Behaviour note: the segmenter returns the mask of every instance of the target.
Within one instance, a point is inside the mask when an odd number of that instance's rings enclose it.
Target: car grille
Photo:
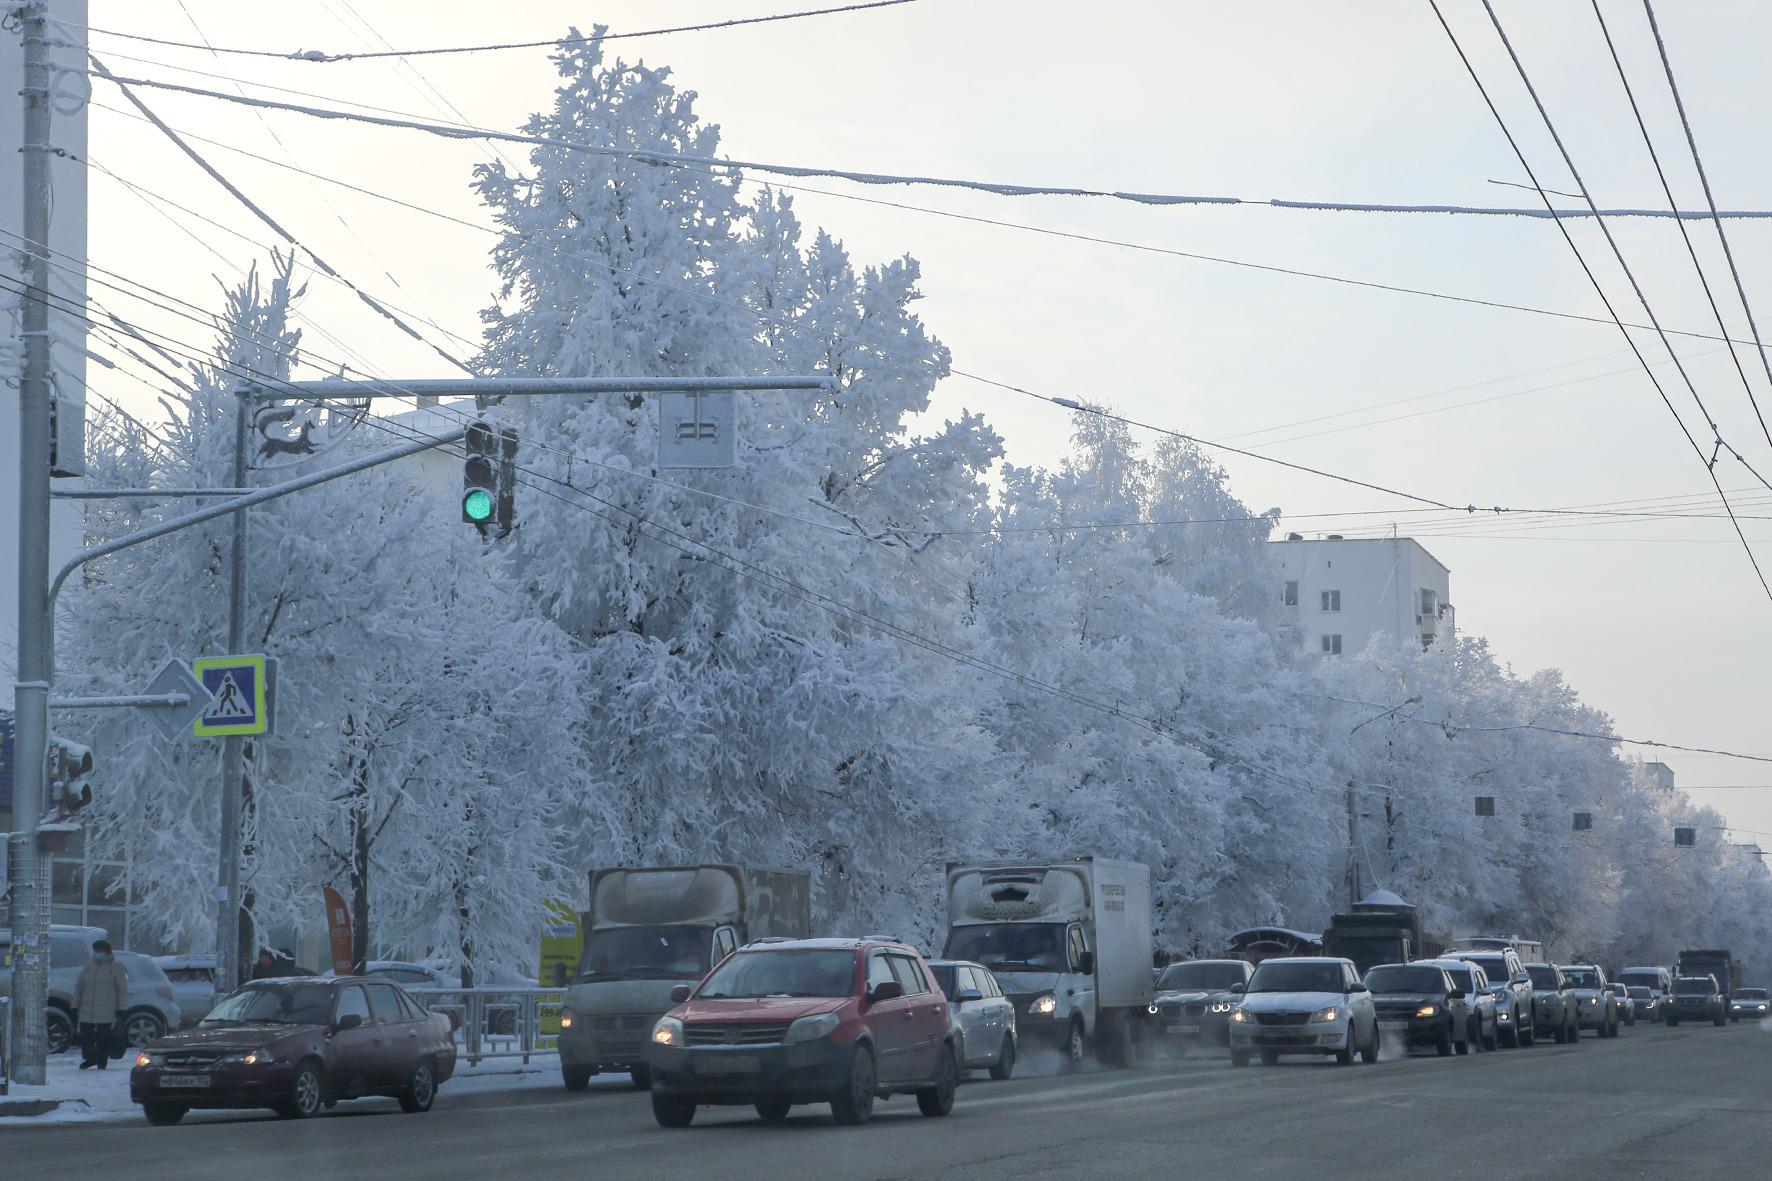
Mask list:
[[[1296,1026],[1308,1023],[1310,1014],[1302,1012],[1258,1012],[1253,1014],[1258,1024],[1273,1026]]]
[[[164,1055],[163,1059],[166,1067],[172,1069],[198,1069],[213,1066],[224,1056],[220,1051],[197,1051],[172,1052]]]
[[[655,1015],[640,1013],[598,1015],[588,1018],[588,1028],[598,1033],[622,1031],[640,1032],[647,1029],[658,1020]]]
[[[1177,1017],[1184,1016],[1192,1018],[1197,1018],[1204,1015],[1206,1008],[1204,1004],[1195,1002],[1183,1004],[1167,1004],[1160,1006],[1160,1010],[1163,1015],[1169,1017]]]
[[[757,1045],[778,1044],[783,1041],[788,1025],[784,1023],[693,1023],[685,1026],[685,1040],[687,1045]]]

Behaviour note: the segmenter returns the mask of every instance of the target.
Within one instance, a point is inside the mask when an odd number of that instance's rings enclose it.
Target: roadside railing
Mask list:
[[[406,991],[430,1011],[448,1014],[460,1056],[475,1066],[484,1059],[521,1058],[526,1065],[532,1054],[553,1051],[557,1044],[560,1010],[567,990],[560,988],[498,987],[470,988],[406,987]]]

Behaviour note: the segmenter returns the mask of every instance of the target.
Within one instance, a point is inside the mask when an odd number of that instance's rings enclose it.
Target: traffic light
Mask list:
[[[1690,827],[1675,827],[1674,832],[1675,839],[1674,843],[1678,847],[1695,847],[1695,829]]]
[[[476,526],[484,537],[496,511],[497,481],[494,459],[494,431],[485,421],[476,421],[467,428],[464,441],[466,452],[463,475],[462,520]]]
[[[90,779],[94,765],[91,748],[50,735],[47,756],[47,777],[48,799],[44,814],[44,823],[66,823],[72,820],[75,814],[93,800]]]

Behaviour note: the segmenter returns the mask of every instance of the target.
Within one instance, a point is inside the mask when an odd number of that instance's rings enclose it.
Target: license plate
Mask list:
[[[1200,1032],[1200,1027],[1196,1024],[1170,1024],[1165,1027],[1167,1033],[1174,1035],[1181,1035],[1196,1034]]]
[[[1405,1031],[1408,1027],[1408,1021],[1385,1021],[1380,1023],[1380,1028],[1386,1031]]]
[[[697,1064],[697,1072],[701,1074],[725,1074],[754,1073],[760,1069],[761,1061],[757,1055],[719,1053],[708,1055]]]
[[[195,1089],[208,1088],[211,1084],[211,1075],[162,1075],[159,1080],[159,1086],[163,1089]]]

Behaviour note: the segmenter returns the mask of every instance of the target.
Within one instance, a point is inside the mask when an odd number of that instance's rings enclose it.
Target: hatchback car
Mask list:
[[[152,1041],[136,1054],[130,1078],[131,1097],[152,1124],[175,1124],[192,1108],[270,1108],[284,1118],[307,1118],[343,1099],[380,1095],[396,1098],[405,1112],[428,1111],[440,1084],[452,1075],[457,1057],[447,1018],[427,1012],[392,981],[303,977],[252,981],[221,1000],[195,1028]]]
[[[92,942],[107,937],[103,928],[57,924],[50,927],[47,1030],[48,1053],[61,1053],[74,1043],[77,1017],[73,1007],[75,986],[80,971],[90,959]],[[170,982],[150,957],[131,952],[117,952],[115,957],[124,968],[129,986],[122,1020],[126,1043],[137,1047],[179,1025],[180,1013]],[[10,929],[0,928],[0,965],[7,963],[11,942]],[[0,997],[10,993],[11,969],[0,966]]]
[[[981,965],[966,961],[929,961],[929,967],[937,985],[948,998],[950,1013],[957,1035],[957,1052],[962,1069],[988,1069],[993,1079],[1004,1080],[1013,1076],[1017,1053],[1016,1011],[991,972]]]
[[[1577,1030],[1593,1028],[1602,1039],[1616,1037],[1622,1020],[1617,997],[1613,995],[1603,969],[1595,965],[1563,965],[1562,970],[1565,979],[1572,987],[1577,1017]]]
[[[1662,1019],[1664,999],[1659,991],[1648,986],[1636,985],[1626,986],[1631,998],[1635,1016],[1646,1021],[1657,1021]]]
[[[1419,964],[1375,965],[1363,978],[1370,991],[1381,1031],[1407,1047],[1433,1046],[1441,1057],[1470,1052],[1470,1006],[1465,992],[1443,967]]]
[[[1193,1044],[1228,1046],[1230,1014],[1236,1008],[1253,971],[1251,964],[1235,959],[1191,960],[1167,966],[1158,977],[1150,1013],[1155,1019],[1152,1033],[1156,1044],[1181,1049]]]
[[[1628,1026],[1635,1026],[1637,1015],[1637,1007],[1628,987],[1620,982],[1612,981],[1606,987],[1615,999],[1619,1014],[1624,1024]]]
[[[1768,990],[1763,988],[1738,988],[1732,994],[1730,1000],[1730,1012],[1732,1017],[1765,1017],[1772,1013],[1772,1001],[1769,997]]]
[[[838,1124],[858,1124],[870,1119],[876,1099],[899,1093],[914,1094],[924,1115],[945,1116],[952,1110],[959,1074],[959,1059],[947,1004],[918,951],[895,940],[865,939],[758,940],[733,952],[698,985],[673,988],[674,1007],[654,1025],[648,1050],[654,1116],[662,1127],[687,1127],[699,1106],[752,1104],[763,1120],[783,1120],[794,1105],[828,1103]]]
[[[205,1015],[215,1002],[217,968],[214,956],[182,955],[163,955],[153,957],[170,983],[175,1001],[179,1007],[181,1027],[193,1025]]]
[[[1445,969],[1455,985],[1464,992],[1469,1012],[1468,1027],[1468,1040],[1473,1047],[1479,1046],[1493,1052],[1499,1045],[1496,999],[1483,968],[1466,960],[1444,958],[1420,960],[1414,963]]]
[[[1378,1061],[1381,1035],[1371,994],[1349,959],[1322,957],[1287,957],[1266,960],[1255,968],[1240,1005],[1231,1013],[1231,1058],[1234,1066],[1247,1065],[1253,1053],[1259,1053],[1264,1064],[1272,1065],[1283,1054],[1333,1055],[1340,1064],[1351,1064],[1357,1052],[1367,1064]]]

